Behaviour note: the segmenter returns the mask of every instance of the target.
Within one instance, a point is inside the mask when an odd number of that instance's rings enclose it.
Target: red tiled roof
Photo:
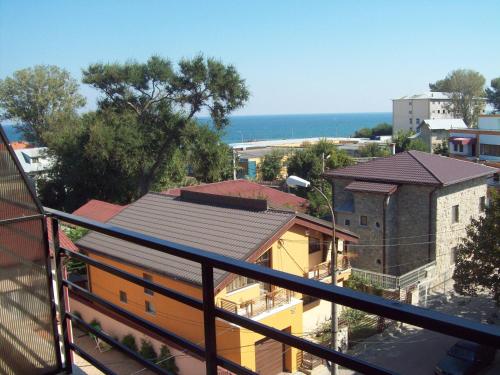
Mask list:
[[[88,202],[73,212],[74,215],[80,216],[103,223],[106,222],[123,210],[127,206],[123,206],[102,201],[93,199]]]
[[[208,184],[171,189],[161,193],[173,196],[180,196],[180,189],[184,190],[219,195],[243,197],[242,198],[266,199],[270,207],[275,208],[281,208],[292,209],[301,212],[305,212],[307,208],[308,202],[306,199],[297,196],[293,194],[287,193],[249,181],[242,179]]]
[[[379,193],[386,194],[391,194],[397,190],[398,186],[394,184],[379,183],[364,181],[354,181],[346,186],[345,190],[361,192]]]
[[[79,251],[77,247],[62,230],[63,229],[59,228],[59,240],[60,246],[66,249],[73,251]],[[53,234],[51,220],[47,219],[47,229],[51,254],[53,254]]]
[[[495,169],[491,168],[475,163],[418,151],[408,151],[388,157],[375,159],[367,162],[344,168],[327,171],[325,174],[327,177],[350,178],[358,180],[397,183],[420,184],[444,186],[472,179],[489,175],[495,172]]]

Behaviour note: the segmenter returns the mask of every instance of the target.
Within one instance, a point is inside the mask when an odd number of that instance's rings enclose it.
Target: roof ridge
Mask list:
[[[442,185],[445,183],[434,173],[423,163],[412,153],[416,151],[417,150],[409,150],[408,153],[411,157],[415,160],[429,173]]]

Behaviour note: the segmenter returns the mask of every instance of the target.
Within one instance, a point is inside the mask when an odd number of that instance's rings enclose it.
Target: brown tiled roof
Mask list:
[[[93,199],[88,202],[73,212],[74,215],[85,217],[85,218],[101,222],[106,222],[114,216],[123,210],[127,206],[123,206],[116,204],[110,203],[103,201]]]
[[[422,184],[444,186],[492,174],[496,170],[476,163],[469,162],[418,151],[408,151],[388,157],[375,159],[367,162],[344,168],[327,171],[324,175],[331,178],[350,178],[358,180],[395,183]]]
[[[345,190],[351,191],[362,192],[378,193],[385,194],[391,194],[397,190],[398,186],[394,184],[380,183],[365,181],[353,181],[345,187]]]
[[[295,213],[274,210],[260,211],[252,211],[186,202],[174,197],[158,194],[150,193],[130,205],[111,219],[108,224],[115,225],[173,242],[240,259],[246,259],[279,231],[295,218]],[[186,260],[94,232],[93,231],[77,242],[78,246],[115,258],[122,259],[133,264],[176,278],[199,284],[201,284],[201,271],[198,263]],[[214,281],[217,286],[227,275],[225,271],[214,269]]]

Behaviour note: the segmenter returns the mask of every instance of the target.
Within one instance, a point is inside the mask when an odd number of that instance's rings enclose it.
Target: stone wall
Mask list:
[[[453,249],[460,243],[462,238],[466,236],[466,228],[470,223],[472,218],[477,218],[481,215],[480,204],[480,198],[487,196],[487,187],[485,178],[479,178],[461,183],[442,188],[436,194],[436,211],[437,215],[436,220],[436,278],[435,283],[441,283],[445,280],[451,278],[453,273],[454,260]],[[459,221],[456,223],[452,223],[452,208],[455,204],[459,206]]]

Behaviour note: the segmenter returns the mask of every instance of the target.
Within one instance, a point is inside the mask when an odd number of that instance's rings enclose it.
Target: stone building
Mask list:
[[[376,276],[379,281],[391,281],[394,285],[385,287],[391,289],[399,288],[403,282],[420,281],[419,269],[429,264],[423,273],[426,278],[432,277],[434,285],[452,277],[456,246],[465,235],[465,229],[471,219],[480,215],[486,203],[487,188],[486,179],[495,169],[478,164],[417,151],[408,151],[385,158],[381,158],[344,168],[328,171],[325,176],[332,181],[336,222],[351,228],[361,237],[357,246],[351,246],[349,255],[353,268],[364,270]],[[416,276],[410,273],[417,269]]]
[[[417,130],[417,137],[423,141],[427,145],[429,152],[434,153],[435,147],[443,143],[448,144],[448,140],[450,136],[450,131],[456,130],[469,129],[462,119],[437,119],[431,120],[427,119],[422,121]]]

